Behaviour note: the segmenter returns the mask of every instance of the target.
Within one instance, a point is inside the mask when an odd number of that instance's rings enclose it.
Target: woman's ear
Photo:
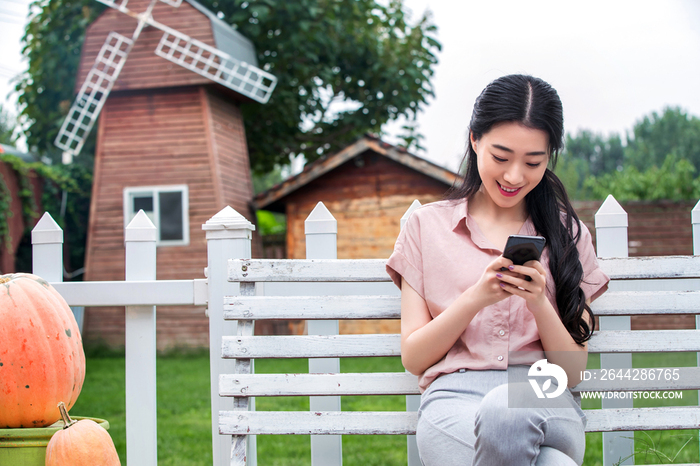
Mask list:
[[[470,141],[470,143],[474,152],[476,153],[477,151],[477,140],[475,137],[473,132],[471,131],[470,131],[469,135]]]

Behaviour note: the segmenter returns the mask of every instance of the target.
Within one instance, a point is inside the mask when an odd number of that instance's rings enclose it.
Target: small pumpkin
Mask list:
[[[121,465],[115,446],[108,432],[97,423],[89,419],[84,419],[77,421],[71,419],[63,402],[59,402],[58,407],[64,422],[64,427],[52,436],[47,446],[45,466],[85,465],[94,466],[117,466]]]
[[[85,358],[79,328],[71,310],[64,299],[49,283],[37,276],[19,273],[0,276],[0,428],[37,427],[49,426],[61,418],[56,404],[64,399],[69,409],[74,405],[82,388],[85,375]]]

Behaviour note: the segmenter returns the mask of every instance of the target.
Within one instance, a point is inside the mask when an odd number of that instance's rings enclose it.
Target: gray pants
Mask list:
[[[417,429],[417,441],[421,459],[425,466],[516,466],[520,465],[537,466],[565,466],[582,465],[585,449],[585,416],[568,389],[560,396],[559,407],[509,408],[508,392],[510,387],[512,403],[514,393],[520,390],[529,394],[535,394],[530,385],[526,383],[509,384],[508,373],[516,374],[520,380],[526,380],[528,367],[512,366],[506,371],[495,370],[481,371],[462,371],[442,376],[435,380],[422,396]]]

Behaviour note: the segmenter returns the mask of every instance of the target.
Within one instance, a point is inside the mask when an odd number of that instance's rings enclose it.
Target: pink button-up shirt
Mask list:
[[[387,271],[396,285],[400,287],[402,277],[424,299],[433,318],[440,314],[467,289],[477,283],[487,265],[502,254],[502,250],[489,242],[468,212],[466,200],[449,200],[428,204],[416,210],[407,221],[396,242],[394,251],[387,263]],[[505,370],[509,363],[509,352],[526,351],[544,355],[536,323],[523,298],[512,296],[486,308],[477,314],[461,336],[443,358],[418,377],[422,392],[438,377],[462,369],[482,370],[493,369]],[[590,233],[585,225],[580,223],[581,233],[577,246],[584,276],[581,285],[587,299],[592,301],[606,290],[609,279],[599,268]],[[553,281],[549,275],[548,248],[545,247],[540,261],[547,272],[547,297],[557,310]],[[532,221],[528,218],[520,230],[520,235],[537,235]]]

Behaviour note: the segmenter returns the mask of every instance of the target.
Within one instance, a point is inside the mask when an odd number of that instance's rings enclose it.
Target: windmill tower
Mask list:
[[[146,212],[158,228],[157,279],[175,279],[202,277],[206,265],[206,240],[201,225],[227,204],[254,222],[250,204],[253,196],[244,126],[238,104],[248,101],[267,102],[276,83],[275,77],[257,67],[256,56],[252,43],[194,0],[135,0],[115,2],[100,0],[110,7],[91,24],[86,32],[76,86],[77,97],[55,142],[63,149],[66,162],[77,155],[98,116],[94,177],[86,255],[86,280],[124,280],[124,247],[123,228],[141,208]],[[208,322],[203,308],[159,307],[157,311],[158,344],[160,349],[174,346],[208,346]],[[82,337],[87,341],[101,340],[115,347],[124,343],[124,308],[87,308]],[[260,250],[254,239],[254,256]]]

